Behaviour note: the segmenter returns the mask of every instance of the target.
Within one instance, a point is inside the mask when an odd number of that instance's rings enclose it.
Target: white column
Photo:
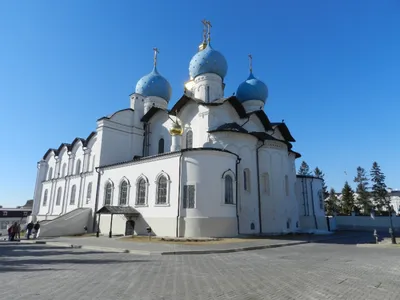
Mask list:
[[[42,192],[42,183],[46,175],[46,165],[47,165],[46,161],[42,160],[37,164],[37,175],[33,199],[34,199],[33,206],[32,216],[36,216],[39,214],[40,208],[40,203]]]
[[[90,162],[91,154],[90,156],[91,150],[89,149],[84,149],[84,154],[83,163],[82,172],[87,172],[91,170],[89,170]]]
[[[171,147],[170,151],[172,152],[181,150],[181,135],[173,135],[171,136],[172,140]]]

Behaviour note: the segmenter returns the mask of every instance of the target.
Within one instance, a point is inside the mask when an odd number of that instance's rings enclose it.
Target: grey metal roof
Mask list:
[[[111,206],[105,205],[107,206],[104,206],[95,213],[100,214],[121,214],[134,216],[138,216],[141,214],[136,209],[130,206]]]

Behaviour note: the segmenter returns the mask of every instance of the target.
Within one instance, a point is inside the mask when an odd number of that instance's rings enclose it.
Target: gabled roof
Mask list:
[[[71,151],[75,144],[80,141],[83,145],[83,147],[87,147],[88,144],[92,138],[96,136],[96,132],[94,131],[89,134],[89,135],[86,139],[77,137],[78,138],[75,138],[71,144],[67,143],[61,143],[59,147],[57,149],[51,148],[47,150],[43,157],[44,161],[50,153],[52,153],[56,156],[60,155],[59,154],[65,146],[67,149],[67,151]]]
[[[192,101],[199,105],[208,106],[217,106],[222,105],[226,102],[229,102],[236,111],[238,114],[240,118],[245,118],[247,115],[245,110],[243,106],[239,100],[234,96],[229,97],[220,99],[213,102],[207,103],[199,99],[191,98],[184,94],[175,104],[171,109],[169,112],[172,115],[177,115],[185,105]]]
[[[133,111],[131,112],[135,111],[131,108],[125,108],[127,109],[122,109],[117,111],[112,114],[111,115],[102,117],[97,120],[98,121],[105,119],[110,119],[115,115],[118,113],[125,111]]]
[[[141,214],[136,209],[130,206],[103,206],[103,207],[99,209],[96,213],[99,214],[121,214],[134,216],[138,216]]]
[[[248,133],[248,131],[239,125],[235,122],[231,123],[227,123],[220,126],[215,129],[207,131],[209,132],[209,133],[221,131],[227,131],[244,133]]]
[[[278,123],[271,123],[272,127],[275,128],[277,127],[286,141],[293,142],[295,142],[295,140],[291,134],[288,128],[285,123],[281,122],[276,122]]]
[[[301,156],[301,154],[292,150],[289,150],[289,152],[295,154],[295,159],[302,157]]]
[[[154,106],[153,107],[152,106],[148,112],[147,110],[147,113],[141,118],[141,122],[147,122],[159,111],[166,111],[164,112],[168,113],[168,111]]]
[[[266,131],[272,130],[273,129],[271,125],[271,123],[266,114],[264,110],[258,110],[248,113],[247,116],[249,117],[254,114],[258,117],[263,126]]]

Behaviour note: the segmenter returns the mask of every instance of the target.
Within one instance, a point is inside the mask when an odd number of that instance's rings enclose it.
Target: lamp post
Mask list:
[[[391,243],[393,244],[397,244],[395,235],[393,226],[392,215],[392,209],[390,204],[391,202],[391,198],[390,200],[392,190],[393,189],[389,188],[387,190],[387,195],[388,199],[387,200],[389,213],[390,225],[389,232],[391,236]]]

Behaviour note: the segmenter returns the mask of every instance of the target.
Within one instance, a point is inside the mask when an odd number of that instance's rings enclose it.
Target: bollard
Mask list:
[[[379,237],[376,230],[374,230],[373,236],[374,234],[376,244],[380,243],[378,241],[378,239]]]

